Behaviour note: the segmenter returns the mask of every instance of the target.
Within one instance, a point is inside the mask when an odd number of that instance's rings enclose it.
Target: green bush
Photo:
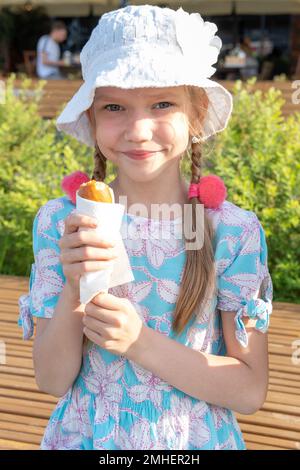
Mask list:
[[[252,91],[256,79],[250,79],[248,83],[236,82],[233,93],[234,99],[234,112],[227,128],[204,148],[205,164],[203,174],[215,173],[224,179],[228,192],[228,200],[241,207],[255,212],[260,220],[266,233],[268,248],[268,263],[274,286],[274,300],[300,303],[300,172],[300,113],[293,114],[286,118],[282,117],[282,108],[284,101],[281,93],[278,89],[270,88],[264,96],[261,91]]]
[[[228,200],[245,209],[254,211],[260,220],[266,233],[268,248],[268,262],[274,286],[274,300],[300,303],[300,236],[299,232],[300,212],[300,172],[300,113],[283,118],[282,113],[283,98],[280,91],[272,88],[263,96],[261,91],[252,92],[253,79],[246,84],[236,82],[234,90],[234,111],[227,129],[208,142],[204,147],[204,174],[215,173],[224,179],[228,192]],[[13,75],[7,84],[5,104],[0,106],[0,272],[4,274],[29,275],[30,266],[33,261],[32,248],[32,221],[39,207],[51,199],[63,195],[60,184],[63,176],[78,169],[92,175],[93,165],[93,150],[56,131],[54,120],[44,120],[38,116],[37,109],[43,83],[36,90],[36,98],[27,96],[31,81],[24,80],[21,94],[17,97],[13,92]],[[187,155],[182,161],[182,171],[189,177],[190,163]],[[108,165],[108,181],[114,178],[114,166]]]
[[[46,120],[41,118],[37,112],[38,104],[45,82],[40,82],[40,86],[35,89],[35,96],[32,95],[32,82],[27,79],[23,80],[20,92],[16,93],[14,83],[15,77],[13,74],[6,83],[5,104],[0,105],[0,270],[1,274],[20,275],[29,275],[30,266],[33,261],[32,248],[32,227],[33,219],[39,207],[50,199],[62,196],[61,183],[63,176],[79,169],[91,175],[93,170],[93,150],[81,144],[76,140],[56,131],[55,120]]]

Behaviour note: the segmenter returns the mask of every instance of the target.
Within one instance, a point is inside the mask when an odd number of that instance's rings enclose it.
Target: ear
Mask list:
[[[86,114],[90,124],[92,125],[92,119],[91,108],[88,108],[85,112]]]

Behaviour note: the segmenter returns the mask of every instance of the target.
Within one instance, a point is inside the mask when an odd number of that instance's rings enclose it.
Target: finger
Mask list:
[[[101,307],[105,309],[112,310],[122,310],[124,307],[124,299],[120,298],[108,293],[99,293],[90,301]]]
[[[63,250],[60,255],[60,259],[62,263],[72,263],[91,260],[92,261],[112,261],[117,258],[117,251],[111,248],[107,249],[100,248],[87,246],[82,246],[84,247]]]
[[[89,339],[93,342],[95,343],[101,347],[103,347],[102,345],[104,341],[104,339],[97,333],[93,331],[86,327],[83,330],[83,332],[87,337]]]
[[[96,319],[100,321],[106,325],[110,325],[115,327],[119,327],[118,316],[121,313],[118,311],[105,309],[103,308],[95,307],[95,304],[94,304],[90,302],[85,306],[85,315],[88,317]]]
[[[79,227],[97,227],[97,220],[91,217],[78,213],[74,210],[65,220],[65,229],[64,234],[69,234],[73,233],[77,231]]]
[[[78,275],[83,275],[84,273],[105,270],[110,268],[114,265],[112,261],[82,261],[84,262],[69,264],[65,264],[64,267],[64,272],[65,276],[69,276],[72,277]]]
[[[99,319],[97,319],[92,316],[85,314],[83,317],[83,322],[84,326],[95,332],[103,337],[107,338],[110,337],[110,333],[112,330],[112,325],[107,323],[105,323]]]
[[[76,248],[81,246],[86,245],[105,248],[112,248],[117,245],[112,241],[102,239],[97,233],[96,230],[82,230],[69,234],[63,236],[60,240],[59,244],[60,248]]]

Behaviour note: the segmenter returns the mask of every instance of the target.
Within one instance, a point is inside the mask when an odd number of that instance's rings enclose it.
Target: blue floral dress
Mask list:
[[[267,330],[272,309],[272,284],[267,265],[267,248],[263,229],[255,213],[240,208],[226,200],[219,209],[205,209],[212,221],[215,233],[214,248],[217,277],[216,292],[205,308],[204,315],[195,315],[180,335],[175,335],[171,330],[172,319],[185,262],[185,253],[183,241],[178,235],[181,219],[166,221],[124,214],[122,225],[122,236],[126,231],[127,237],[123,238],[134,276],[134,281],[108,290],[113,294],[130,300],[145,323],[150,327],[196,350],[217,355],[227,355],[222,330],[220,310],[237,312],[235,317],[236,339],[245,347],[247,343],[247,335],[241,318],[245,316],[257,319],[256,328],[263,332]],[[41,443],[41,449],[76,449],[125,450],[140,449],[144,450],[161,449],[183,450],[226,449],[246,449],[242,434],[234,414],[231,410],[200,401],[171,386],[159,378],[123,356],[115,355],[90,342],[84,347],[82,366],[79,374],[67,393],[60,399],[50,418]],[[59,258],[58,242],[64,231],[64,220],[75,207],[66,196],[49,201],[39,209],[33,224],[33,238],[34,262],[31,270],[29,294],[19,297],[20,315],[18,325],[22,326],[24,339],[29,339],[34,332],[33,317],[51,318],[65,281]]]

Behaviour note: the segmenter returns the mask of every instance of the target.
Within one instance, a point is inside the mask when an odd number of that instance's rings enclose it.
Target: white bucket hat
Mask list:
[[[83,84],[68,103],[56,121],[57,129],[66,132],[85,144],[94,147],[95,143],[87,116],[85,112],[92,104],[96,87],[113,86],[126,89],[149,87],[167,87],[185,85],[196,86],[205,89],[209,101],[207,113],[203,125],[202,141],[226,128],[232,111],[232,96],[223,86],[209,79],[216,70],[212,65],[216,63],[222,44],[221,38],[214,35],[218,29],[214,23],[204,21],[198,13],[187,13],[181,8],[175,10],[148,5],[131,6],[126,7],[103,14],[80,54],[82,68]]]

